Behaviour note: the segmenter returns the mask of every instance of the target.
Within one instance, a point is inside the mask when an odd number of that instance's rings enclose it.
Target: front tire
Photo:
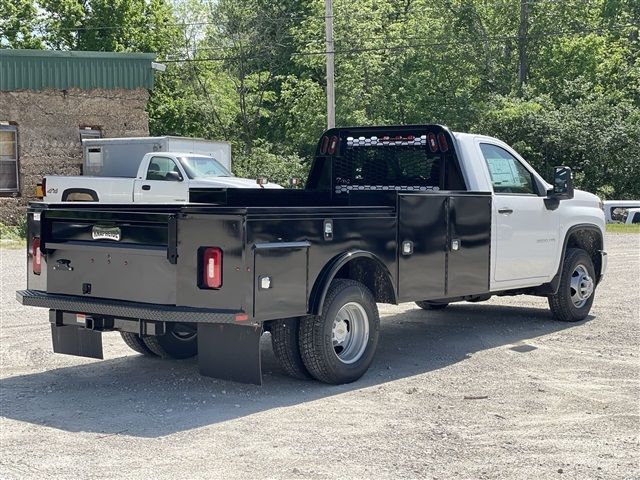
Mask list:
[[[556,320],[568,322],[574,322],[582,320],[588,315],[594,300],[595,286],[595,272],[592,261],[587,252],[581,249],[572,249],[567,249],[564,260],[560,282],[557,293],[548,297],[549,306],[553,315]]]
[[[360,378],[368,369],[373,359],[378,342],[379,330],[379,316],[374,297],[364,285],[353,280],[337,279],[330,284],[321,315],[301,318],[299,336],[300,354],[307,370],[314,378],[325,383],[336,384],[350,383]]]
[[[143,337],[145,345],[152,352],[162,358],[173,359],[183,359],[192,357],[197,354],[197,332],[195,327],[185,324],[172,324],[167,326],[165,335],[155,336],[147,336]]]

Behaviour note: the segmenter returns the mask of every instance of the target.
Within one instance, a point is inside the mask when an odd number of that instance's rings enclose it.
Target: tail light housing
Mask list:
[[[324,155],[327,151],[328,146],[330,141],[328,136],[324,136],[322,139],[320,149],[320,153]]]
[[[447,152],[449,148],[445,134],[441,132],[441,133],[438,134],[438,141],[440,149],[440,151],[444,153]]]
[[[329,155],[333,155],[336,152],[338,144],[338,137],[334,135],[330,139],[329,146],[328,144],[327,152]]]
[[[199,287],[203,289],[219,289],[222,285],[222,267],[223,251],[218,247],[201,247],[199,250],[199,262],[200,266],[199,271]]]
[[[435,134],[431,132],[431,133],[428,134],[428,143],[430,150],[430,151],[434,153],[438,151],[438,146]]]
[[[43,177],[41,181],[41,182],[36,185],[35,194],[36,198],[41,199],[39,200],[43,199],[46,194],[46,177]]]
[[[42,254],[40,249],[41,241],[39,237],[34,237],[32,243],[31,247],[32,261],[32,270],[35,275],[40,275],[42,268]]]

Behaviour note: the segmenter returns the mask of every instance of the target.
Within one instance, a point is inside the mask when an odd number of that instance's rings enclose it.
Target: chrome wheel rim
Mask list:
[[[368,316],[364,308],[359,304],[354,302],[350,302],[341,307],[334,320],[332,328],[332,344],[336,355],[341,362],[347,364],[352,364],[360,359],[366,349],[369,337],[369,327]]]
[[[594,290],[594,282],[585,266],[579,263],[574,270],[571,277],[570,288],[571,299],[573,304],[576,308],[580,308],[584,306],[592,295]]]

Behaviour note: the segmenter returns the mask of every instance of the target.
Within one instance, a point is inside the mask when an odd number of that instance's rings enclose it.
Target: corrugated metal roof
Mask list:
[[[126,89],[145,88],[149,89],[153,88],[154,72],[151,65],[156,54],[148,53],[121,53],[103,52],[0,49],[0,91],[29,90],[41,90],[49,88],[64,90],[73,88],[88,89],[98,88],[111,89],[122,88]]]

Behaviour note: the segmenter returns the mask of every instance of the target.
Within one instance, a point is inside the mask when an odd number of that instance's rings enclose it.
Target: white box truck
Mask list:
[[[145,154],[152,152],[175,152],[206,155],[215,158],[222,166],[231,172],[231,145],[227,142],[204,140],[206,139],[172,136],[151,137],[111,138],[89,139],[83,140],[83,175],[107,177],[136,177],[140,163]]]

